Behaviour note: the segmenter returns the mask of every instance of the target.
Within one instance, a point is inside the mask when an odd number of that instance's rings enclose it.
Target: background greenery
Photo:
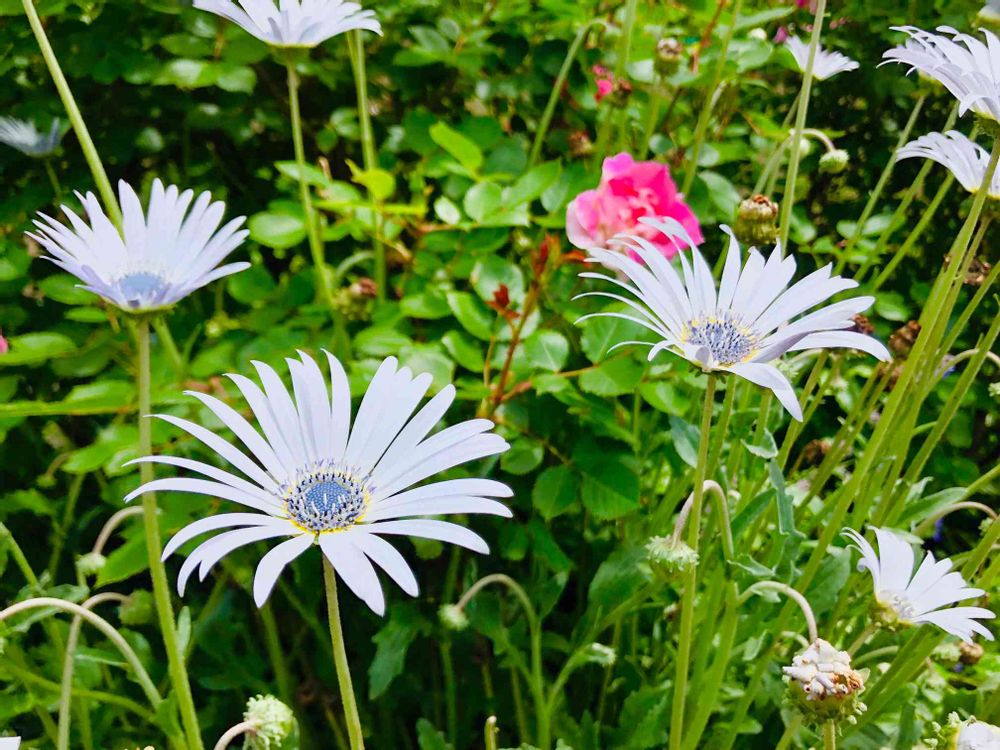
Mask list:
[[[571,135],[583,131],[594,141],[606,117],[612,125],[610,151],[650,152],[680,170],[719,47],[714,3],[641,3],[627,72],[635,90],[625,109],[594,101],[593,65],[616,66],[623,10],[617,3],[388,1],[375,6],[386,36],[366,36],[370,98],[380,169],[365,178],[380,200],[391,272],[386,302],[341,293],[352,320],[353,381],[359,393],[380,358],[390,354],[459,388],[458,413],[490,412],[513,445],[493,472],[515,487],[514,522],[476,517],[471,525],[490,540],[494,554],[482,559],[429,542],[415,545],[422,596],[412,601],[390,586],[384,621],[353,599],[345,600],[347,640],[372,748],[480,747],[483,720],[497,713],[504,745],[532,736],[531,718],[518,715],[527,687],[511,679],[510,649],[526,649],[526,624],[511,600],[489,590],[470,605],[471,629],[454,635],[443,629],[435,613],[485,572],[506,572],[525,586],[544,620],[546,663],[553,676],[569,652],[590,641],[617,644],[618,664],[582,666],[567,681],[555,731],[573,749],[661,747],[669,709],[671,644],[657,623],[674,614],[677,591],[667,582],[616,631],[602,618],[652,580],[641,560],[644,540],[667,531],[670,513],[690,489],[679,481],[693,460],[703,380],[670,356],[646,369],[642,353],[606,352],[628,329],[605,319],[574,327],[585,306],[571,301],[580,269],[562,231],[566,203],[600,178],[600,154],[574,151]],[[154,346],[157,408],[197,414],[183,388],[224,391],[219,374],[332,344],[328,311],[316,302],[295,178],[283,71],[264,46],[234,26],[170,0],[41,1],[48,32],[112,179],[146,186],[155,176],[226,199],[229,214],[249,216],[251,269],[191,297],[167,319],[186,361],[181,371]],[[60,185],[51,185],[42,164],[5,147],[0,154],[0,327],[12,350],[0,358],[0,519],[20,542],[47,591],[79,602],[95,587],[128,593],[148,588],[140,523],[123,525],[97,577],[80,575],[73,565],[139,479],[121,464],[135,455],[132,342],[111,313],[49,264],[23,235],[33,215],[94,187],[75,139],[70,133],[52,163]],[[184,602],[196,701],[207,738],[236,723],[250,694],[274,691],[297,709],[305,747],[330,748],[340,707],[323,621],[319,558],[300,561],[261,613],[246,592],[259,553],[244,550],[202,585],[191,586]],[[800,275],[838,255],[909,114],[919,83],[897,67],[874,68],[898,23],[969,28],[977,7],[966,2],[867,3],[835,2],[824,41],[861,62],[861,69],[817,84],[808,118],[852,154],[848,172],[834,177],[817,172],[818,148],[805,159],[792,237],[802,255]],[[753,185],[801,81],[788,53],[747,32],[808,24],[812,15],[794,3],[745,2],[691,201],[706,230],[705,254],[714,261],[724,244],[719,229]],[[354,86],[344,41],[334,38],[301,68],[311,182],[326,216],[327,252],[345,287],[370,274],[374,214],[350,164],[362,162]],[[0,727],[44,738],[62,663],[41,628],[6,631],[0,670]],[[0,0],[0,114],[48,122],[65,116],[17,0]],[[924,496],[973,481],[997,461],[996,401],[979,381],[928,466]],[[871,319],[881,340],[917,314],[961,218],[962,193],[954,190],[918,249],[880,294]],[[947,693],[932,679],[899,698],[905,739],[954,707],[971,708],[998,665],[995,652],[959,676],[942,663],[935,674],[961,688]],[[648,144],[641,143],[658,38],[682,38],[687,50],[667,118]],[[844,356],[833,373],[829,396],[798,442],[832,436],[872,368],[869,359]],[[75,740],[82,747],[115,747],[161,741],[150,727],[115,705],[90,705],[91,722]],[[749,444],[744,471],[762,478],[785,420],[772,410],[771,431],[753,438],[756,401],[735,415],[727,457]],[[738,747],[771,748],[783,729],[780,660],[776,661]],[[91,635],[77,666],[78,687],[136,693],[114,652]],[[600,17],[571,71],[537,164],[529,166],[529,149],[557,73],[578,28]],[[758,648],[751,619],[740,625],[739,653],[713,726],[724,726]],[[165,670],[155,626],[135,608],[122,614],[123,631],[159,678]],[[839,553],[808,595],[822,620],[848,576],[848,557]],[[174,530],[205,512],[205,503],[176,495],[162,500],[164,530]],[[23,586],[0,541],[0,600],[39,594]],[[870,253],[895,204],[877,209],[849,261],[854,265]],[[952,99],[935,94],[924,108],[913,135],[943,127]],[[932,547],[963,549],[973,522],[950,521]],[[899,164],[886,196],[910,185],[918,163]],[[882,747],[885,727],[869,724],[857,746]],[[793,492],[811,469],[801,461],[785,478]],[[495,309],[501,284],[510,297],[512,316]],[[966,333],[964,349],[987,327],[982,319]],[[935,166],[926,189],[932,196],[944,172]],[[912,220],[931,197],[921,193],[908,214]],[[511,335],[521,340],[504,376]],[[778,573],[793,580],[794,557]],[[159,444],[178,437],[156,428]],[[757,599],[763,617],[778,610]]]

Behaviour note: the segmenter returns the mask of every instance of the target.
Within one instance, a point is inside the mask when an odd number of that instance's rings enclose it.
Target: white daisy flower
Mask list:
[[[1000,41],[992,32],[983,30],[987,43],[947,26],[938,27],[936,34],[911,26],[892,27],[911,36],[905,44],[889,50],[883,54],[884,61],[903,63],[942,84],[958,100],[960,115],[970,110],[991,120],[1000,120]]]
[[[917,571],[913,572],[915,559],[912,548],[904,539],[890,531],[873,527],[878,545],[878,553],[860,533],[848,529],[843,533],[854,542],[853,546],[863,554],[857,569],[871,572],[877,601],[899,623],[917,625],[928,622],[965,641],[971,641],[974,632],[990,640],[994,635],[977,619],[993,619],[995,613],[983,608],[966,606],[940,609],[946,605],[981,596],[984,590],[969,587],[959,572],[950,572],[953,563],[947,559],[936,561],[931,553],[927,553]]]
[[[787,351],[843,347],[863,350],[884,361],[890,358],[888,350],[873,337],[847,330],[854,325],[853,317],[868,308],[875,299],[869,296],[847,299],[822,308],[791,322],[794,317],[839,293],[857,286],[855,281],[831,275],[831,264],[819,269],[786,290],[797,268],[794,257],[784,257],[776,246],[767,261],[755,248],[750,249],[746,264],[741,267],[740,246],[728,227],[722,226],[731,239],[718,292],[708,264],[678,222],[670,220],[639,219],[669,236],[679,236],[691,246],[691,262],[683,252],[678,254],[683,278],[649,241],[637,236],[621,235],[610,241],[632,252],[627,253],[593,247],[587,260],[618,272],[618,278],[588,271],[580,276],[609,282],[627,291],[635,300],[608,292],[591,292],[579,296],[601,296],[624,303],[638,314],[602,312],[584,316],[581,320],[602,316],[627,319],[655,333],[661,339],[655,343],[628,341],[615,345],[636,344],[651,346],[650,361],[662,350],[672,351],[707,371],[728,371],[771,390],[793,417],[801,421],[802,413],[790,382],[772,363]]]
[[[956,750],[1000,750],[1000,728],[971,718],[968,722],[964,722],[956,737]]]
[[[123,230],[120,234],[106,214],[95,194],[77,195],[87,214],[89,225],[67,206],[62,206],[71,228],[44,214],[34,221],[39,234],[27,234],[49,252],[48,259],[85,283],[81,286],[128,312],[145,312],[169,307],[192,292],[218,279],[247,269],[250,263],[238,262],[216,267],[241,244],[249,232],[240,229],[246,217],[238,217],[219,229],[225,209],[224,202],[211,202],[211,193],[203,192],[195,201],[193,190],[180,191],[176,186],[165,187],[159,179],[153,182],[148,208],[145,215],[135,190],[123,181],[119,183],[119,196],[123,211]]]
[[[181,567],[177,585],[181,596],[196,567],[202,580],[215,563],[235,549],[262,540],[288,538],[266,553],[257,567],[253,588],[256,605],[263,606],[284,566],[316,544],[348,587],[375,612],[382,615],[386,604],[374,565],[382,569],[408,594],[417,595],[417,580],[404,558],[383,536],[404,535],[453,543],[481,553],[489,552],[484,540],[464,526],[420,516],[481,513],[510,517],[510,511],[493,497],[511,497],[511,489],[498,481],[475,478],[454,479],[412,486],[436,474],[470,461],[500,454],[510,447],[486,419],[472,419],[430,434],[456,396],[455,387],[448,385],[413,414],[432,382],[429,374],[414,375],[390,356],[377,369],[351,425],[351,402],[347,376],[340,362],[327,352],[330,371],[329,388],[317,363],[301,351],[299,360],[287,359],[293,386],[291,394],[271,367],[254,361],[263,389],[244,376],[229,374],[254,414],[260,433],[232,407],[209,395],[189,391],[239,438],[250,455],[216,434],[192,422],[169,415],[156,415],[207,445],[244,476],[187,457],[151,456],[136,460],[177,466],[208,478],[158,478],[129,493],[126,502],[147,491],[176,491],[207,495],[241,504],[255,511],[217,514],[186,525],[164,548],[164,559],[186,542],[208,532],[229,529],[198,545]]]
[[[960,132],[952,130],[945,133],[929,133],[910,142],[897,151],[897,158],[901,159],[915,157],[920,157],[930,159],[947,168],[961,185],[969,192],[977,192],[982,184],[989,161],[990,153]],[[993,174],[988,194],[990,198],[1000,199],[1000,170]]]
[[[812,72],[814,79],[823,81],[839,73],[859,69],[859,63],[843,54],[835,51],[828,51],[818,46],[816,53]],[[807,66],[809,53],[809,44],[804,42],[796,36],[790,36],[784,43],[796,62],[800,70],[804,72]]]
[[[6,117],[0,117],[0,142],[5,144],[27,155],[35,157],[42,157],[51,154],[58,147],[61,140],[61,124],[58,118],[54,119],[48,133],[41,133],[32,122]]]
[[[358,3],[341,0],[279,0],[277,6],[273,0],[238,0],[238,4],[233,0],[194,0],[194,7],[207,11],[231,20],[253,36],[270,45],[280,47],[314,47],[335,36],[351,30],[368,30],[381,35],[381,27],[373,11],[363,10]]]

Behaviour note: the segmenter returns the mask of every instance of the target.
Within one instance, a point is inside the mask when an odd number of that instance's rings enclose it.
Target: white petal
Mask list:
[[[771,390],[791,416],[798,421],[802,421],[802,412],[793,387],[784,375],[771,365],[756,363],[744,363],[730,366],[726,369],[756,384]]]
[[[366,556],[354,543],[355,534],[330,533],[320,535],[319,540],[322,551],[338,575],[348,587],[378,615],[383,615],[385,610],[384,595],[377,575],[371,563]]]
[[[260,561],[256,570],[253,585],[253,594],[256,605],[260,608],[266,601],[285,566],[307,550],[313,543],[313,537],[303,534],[279,544],[268,552]]]
[[[449,522],[426,519],[414,519],[410,520],[378,522],[364,525],[366,531],[379,534],[396,534],[436,540],[455,544],[486,555],[489,551],[489,547],[481,537],[467,528]]]

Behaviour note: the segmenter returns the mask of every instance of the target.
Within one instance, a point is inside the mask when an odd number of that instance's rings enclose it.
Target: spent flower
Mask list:
[[[311,48],[345,32],[356,30],[367,30],[381,35],[381,27],[373,11],[363,9],[358,3],[345,0],[280,0],[277,6],[273,0],[194,0],[194,7],[228,19],[261,41],[276,47],[294,47]]]
[[[843,531],[863,557],[858,564],[858,570],[869,570],[873,580],[879,621],[891,629],[913,625],[930,623],[965,641],[971,641],[975,632],[991,641],[994,635],[978,620],[994,618],[994,613],[984,608],[968,606],[944,608],[948,605],[982,596],[984,590],[969,587],[961,574],[951,570],[953,564],[948,558],[936,561],[932,553],[927,553],[918,569],[914,572],[915,555],[910,544],[900,536],[886,529],[872,527],[878,544],[878,552],[859,532],[849,529]]]
[[[853,669],[848,652],[837,649],[827,641],[820,638],[811,643],[805,651],[793,658],[792,665],[783,667],[783,672],[789,680],[790,693],[805,718],[820,721],[843,719],[849,722],[865,710],[864,704],[859,702],[858,697],[864,689],[864,674]]]
[[[0,117],[0,142],[29,156],[36,157],[43,157],[52,154],[58,147],[62,138],[61,131],[61,124],[58,118],[54,119],[48,132],[40,132],[33,122],[7,117]]]
[[[202,192],[195,201],[193,190],[180,191],[176,186],[165,187],[159,179],[153,181],[148,207],[145,213],[134,189],[123,181],[119,183],[119,194],[124,216],[121,234],[110,220],[94,194],[78,195],[89,219],[89,224],[66,206],[61,207],[70,223],[69,227],[44,214],[34,221],[38,232],[29,236],[45,248],[51,261],[83,282],[82,287],[127,312],[142,313],[168,308],[194,291],[216,280],[246,269],[250,264],[246,262],[217,265],[240,245],[249,232],[240,229],[246,217],[238,217],[219,228],[225,209],[224,202],[212,202],[210,193]]]
[[[165,545],[164,560],[186,542],[211,531],[227,530],[197,546],[181,566],[177,585],[180,595],[197,567],[202,581],[213,566],[233,550],[260,541],[284,538],[258,564],[252,587],[256,604],[262,607],[286,565],[316,545],[346,585],[376,613],[384,614],[385,599],[374,565],[380,568],[412,597],[418,593],[417,579],[401,553],[382,537],[402,535],[451,543],[482,553],[488,553],[486,541],[462,525],[419,516],[480,513],[510,517],[508,508],[493,498],[512,496],[511,489],[498,481],[475,478],[454,479],[414,486],[440,472],[506,451],[509,446],[486,419],[471,419],[430,434],[455,398],[456,389],[449,384],[414,413],[432,383],[431,374],[415,375],[392,356],[381,362],[353,419],[348,378],[341,363],[328,352],[329,382],[313,358],[300,351],[300,360],[287,359],[293,386],[291,394],[271,366],[254,361],[263,388],[242,375],[229,375],[249,405],[263,436],[240,413],[218,398],[195,391],[188,392],[239,438],[253,458],[217,434],[193,422],[168,414],[155,415],[205,444],[247,478],[189,458],[167,455],[142,457],[135,462],[168,464],[208,478],[181,477],[152,480],[128,494],[126,501],[151,491],[174,491],[205,495],[234,502],[255,511],[209,515],[184,527]]]
[[[580,318],[611,317],[630,321],[654,333],[657,341],[620,341],[615,347],[631,344],[650,346],[649,361],[664,349],[682,357],[706,371],[730,372],[773,392],[785,409],[798,421],[803,417],[793,386],[773,363],[787,352],[810,349],[843,348],[859,349],[885,361],[891,358],[886,347],[872,337],[851,331],[853,316],[867,309],[875,299],[869,296],[847,298],[793,320],[797,316],[837,294],[856,287],[858,282],[832,275],[830,263],[786,289],[796,270],[795,257],[784,257],[777,246],[766,260],[754,247],[750,249],[746,265],[741,264],[739,244],[729,229],[730,241],[720,284],[717,289],[710,267],[680,223],[642,219],[649,226],[692,246],[691,259],[680,253],[681,276],[655,245],[643,237],[623,235],[613,240],[616,245],[629,251],[629,255],[600,248],[590,248],[589,262],[602,264],[619,275],[615,277],[588,271],[580,276],[610,283],[629,293],[630,297],[602,290],[579,295],[604,297],[628,306],[636,315],[606,310]]]
[[[815,56],[812,73],[814,79],[822,81],[830,78],[838,73],[856,70],[859,66],[858,62],[839,52],[825,50],[821,47],[817,47]],[[784,45],[791,54],[800,70],[804,73],[807,66],[810,46],[795,36],[790,36],[784,41]]]

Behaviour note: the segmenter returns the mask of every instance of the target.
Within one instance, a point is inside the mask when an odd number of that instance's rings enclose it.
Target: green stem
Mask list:
[[[184,377],[186,366],[184,358],[178,348],[167,323],[164,316],[160,315],[153,319],[153,328],[164,351],[167,355],[179,379],[183,379]]]
[[[527,169],[533,167],[539,158],[542,147],[560,98],[563,87],[578,53],[590,29],[596,25],[603,25],[603,21],[594,19],[580,28],[569,47],[565,58],[557,76],[538,126],[529,156]]]
[[[697,579],[697,566],[693,565],[686,570],[681,606],[680,627],[671,714],[669,741],[669,750],[680,750],[684,735],[684,720],[687,684],[693,633]],[[709,372],[699,434],[699,451],[694,480],[694,496],[687,525],[687,543],[696,554],[699,549],[701,516],[703,502],[705,477],[708,471],[708,457],[712,416],[717,377],[715,373]]]
[[[798,605],[801,610],[806,621],[810,644],[818,639],[816,619],[811,607],[805,597],[798,591],[784,583],[768,580],[756,582],[746,589],[740,597],[738,602],[742,605],[754,594],[762,590],[773,590],[784,594]]]
[[[202,750],[203,747],[196,710],[191,690],[184,657],[179,644],[170,590],[162,558],[162,546],[158,517],[158,507],[155,493],[145,492],[142,501],[144,532],[157,615],[167,657],[169,677],[176,696],[187,741],[192,750]],[[151,422],[149,418],[151,410],[150,327],[148,317],[138,317],[135,322],[135,332],[137,347],[137,370],[139,450],[141,456],[152,456]],[[140,466],[140,480],[143,485],[153,480],[153,464],[144,461]]]
[[[836,750],[836,723],[832,720],[828,720],[825,724],[823,728],[824,746],[824,750]]]
[[[366,64],[361,30],[354,30],[347,35],[352,71],[355,83],[362,148],[362,153],[365,170],[370,172],[378,167],[374,135],[368,102]],[[369,189],[372,206],[373,227],[375,235],[373,248],[375,260],[374,273],[378,300],[384,300],[386,296],[387,275],[385,245],[383,241],[381,211],[378,202]]]
[[[314,265],[317,285],[323,299],[336,318],[335,303],[325,260],[325,250],[317,215],[312,202],[311,191],[306,178],[306,163],[299,97],[300,82],[293,57],[289,57],[286,61],[287,77],[292,135],[295,158],[298,170],[300,197],[305,218],[308,241]]]
[[[779,244],[786,253],[793,206],[795,202],[795,195],[801,155],[801,142],[806,123],[813,77],[814,64],[819,46],[825,12],[826,0],[817,0],[807,63],[804,71],[792,141],[792,149],[786,176],[785,189],[782,196],[779,226]]]
[[[293,705],[295,696],[291,676],[285,658],[285,651],[282,646],[277,623],[271,606],[269,603],[258,610],[263,628],[265,639],[265,644],[278,687],[278,691],[282,701],[288,705]]]
[[[83,152],[109,217],[116,226],[122,226],[122,215],[112,187],[78,106],[49,41],[32,0],[22,0],[22,5],[51,76]]]
[[[352,682],[341,621],[337,590],[336,575],[333,567],[325,557],[323,561],[328,621],[339,687],[352,750],[363,750],[364,746],[363,732]]]
[[[496,716],[489,716],[486,721],[484,727],[484,739],[486,750],[497,750],[498,747],[497,742],[498,729]]]
[[[732,19],[721,44],[709,86],[705,93],[705,99],[696,124],[693,140],[689,153],[687,167],[681,189],[681,193],[686,194],[690,191],[696,172],[700,152],[704,143],[716,98],[716,91],[720,83],[728,58],[728,49],[735,32],[743,0],[735,0],[732,10]]]
[[[54,196],[57,200],[61,198],[63,191],[60,182],[53,166],[51,158],[47,157],[43,159],[44,168],[54,192]]]

